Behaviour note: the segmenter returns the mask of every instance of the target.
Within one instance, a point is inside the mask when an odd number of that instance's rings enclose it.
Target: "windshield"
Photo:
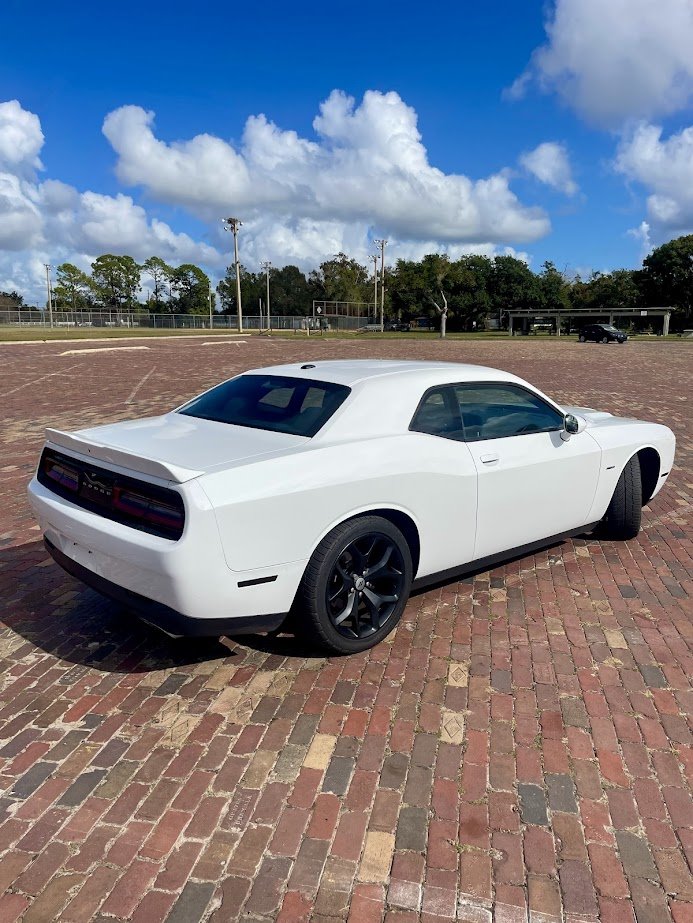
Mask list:
[[[314,436],[341,405],[351,391],[347,386],[307,379],[262,374],[240,376],[214,388],[185,405],[178,412],[185,415],[218,422],[308,437]]]
[[[620,332],[618,329],[611,325],[605,324],[606,325],[601,325],[603,330],[614,333],[618,333]]]

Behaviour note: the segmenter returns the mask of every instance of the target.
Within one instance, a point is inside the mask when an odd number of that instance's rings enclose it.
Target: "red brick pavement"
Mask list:
[[[495,342],[251,339],[239,345],[201,339],[148,341],[146,349],[91,353],[104,344],[61,343],[0,346],[3,421],[0,436],[0,578],[4,626],[0,637],[0,921],[157,921],[403,921],[661,923],[693,920],[691,768],[691,551],[692,437],[690,385],[693,351],[686,343],[639,343],[607,347],[544,340]],[[327,660],[291,637],[177,643],[157,634],[66,576],[46,558],[24,494],[47,425],[71,428],[161,412],[218,380],[249,367],[284,361],[361,356],[442,358],[498,365],[526,377],[565,403],[580,403],[672,424],[679,438],[677,465],[663,494],[647,509],[640,538],[625,545],[581,538],[412,598],[395,636],[365,655]]]

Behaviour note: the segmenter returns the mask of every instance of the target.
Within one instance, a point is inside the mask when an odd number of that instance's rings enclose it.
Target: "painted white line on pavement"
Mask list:
[[[129,346],[107,347],[90,348],[82,349],[77,349],[65,351],[59,354],[60,356],[79,355],[104,352],[142,350],[149,350],[150,346],[139,345],[141,346]]]
[[[10,395],[26,387],[33,386],[49,378],[66,374],[73,369],[78,368],[77,364],[63,370],[47,374],[35,379],[33,378],[14,388],[8,391],[4,392],[4,396]]]
[[[137,393],[147,380],[151,376],[155,370],[154,366],[141,380],[137,386],[133,390],[125,402],[127,404],[131,403]]]

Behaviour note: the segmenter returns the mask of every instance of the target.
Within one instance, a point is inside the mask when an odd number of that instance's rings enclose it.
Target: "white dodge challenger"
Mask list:
[[[668,427],[578,407],[562,407],[523,380],[499,370],[461,363],[374,361],[318,361],[248,371],[217,386],[163,416],[64,433],[51,429],[28,493],[50,553],[66,571],[106,595],[122,602],[171,635],[226,635],[277,630],[290,612],[294,628],[337,654],[373,647],[396,627],[412,589],[482,567],[561,537],[600,528],[609,538],[628,539],[639,533],[642,506],[657,495],[672,467],[676,440]]]

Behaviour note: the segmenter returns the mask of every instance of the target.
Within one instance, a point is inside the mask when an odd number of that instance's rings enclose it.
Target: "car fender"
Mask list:
[[[369,515],[379,515],[388,518],[386,514],[400,514],[409,520],[416,531],[417,542],[420,543],[421,537],[421,530],[417,515],[412,509],[396,503],[381,503],[358,507],[336,518],[324,528],[322,532],[315,541],[310,551],[309,558],[328,534],[334,529],[346,522]]]
[[[660,460],[659,474],[649,499],[653,498],[661,490],[671,470],[675,452],[675,437],[672,431],[666,426],[634,420],[622,420],[612,417],[595,423],[589,427],[589,432],[602,448],[602,469],[597,490],[590,513],[590,521],[598,521],[604,516],[621,474],[630,460],[644,450],[650,449],[656,452]]]

